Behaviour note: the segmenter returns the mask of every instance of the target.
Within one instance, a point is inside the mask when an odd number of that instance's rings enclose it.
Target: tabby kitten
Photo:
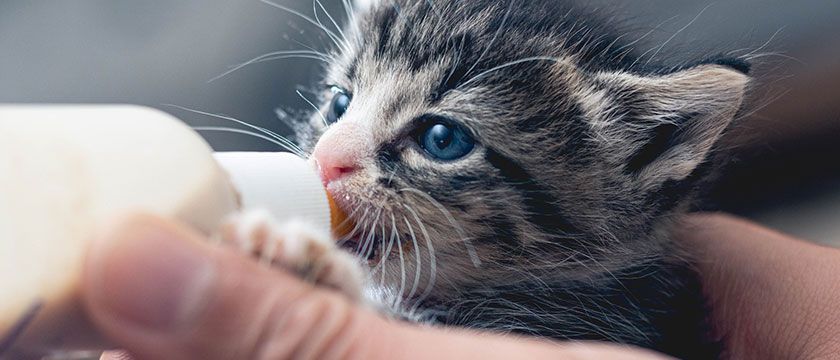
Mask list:
[[[556,339],[601,340],[642,346],[685,358],[712,358],[720,351],[706,333],[704,297],[689,261],[667,234],[715,166],[710,159],[715,143],[740,110],[748,83],[748,64],[738,59],[716,58],[677,68],[650,67],[618,33],[596,15],[559,0],[384,0],[357,4],[346,29],[332,34],[339,43],[327,73],[323,109],[298,131],[301,144],[311,150],[327,188],[358,225],[343,243],[367,262],[367,292],[383,309],[407,318],[439,324],[532,335]],[[345,260],[325,283],[353,291],[354,272]]]

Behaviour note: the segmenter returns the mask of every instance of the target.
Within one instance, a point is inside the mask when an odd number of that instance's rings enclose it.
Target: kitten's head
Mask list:
[[[581,278],[627,266],[661,254],[667,244],[656,233],[663,220],[676,213],[702,177],[701,167],[717,139],[739,110],[748,81],[745,66],[737,61],[711,61],[668,71],[644,69],[616,34],[563,2],[552,0],[519,2],[490,0],[385,1],[359,7],[327,76],[322,112],[313,116],[309,140],[330,192],[358,223],[354,245],[369,258],[386,285],[408,298],[458,289],[517,282],[527,276],[557,280]]]

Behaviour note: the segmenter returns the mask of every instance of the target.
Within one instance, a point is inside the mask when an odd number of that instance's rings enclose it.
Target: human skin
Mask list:
[[[482,334],[469,331],[416,326],[388,320],[365,308],[354,305],[340,294],[305,283],[290,274],[260,265],[237,252],[213,245],[185,226],[147,215],[136,215],[123,219],[101,235],[89,253],[82,290],[85,305],[96,325],[119,347],[127,349],[135,359],[273,359],[296,358],[421,359],[433,358],[532,359],[657,359],[665,357],[642,350],[605,344],[544,342],[517,337]],[[696,254],[714,310],[712,317],[714,327],[723,338],[731,358],[810,358],[838,354],[840,344],[834,335],[840,331],[840,312],[832,307],[840,294],[840,284],[830,281],[840,270],[840,251],[801,242],[741,220],[721,215],[695,215],[686,220],[677,235]],[[116,353],[104,357],[117,359]]]
[[[717,334],[726,346],[726,358],[735,359],[840,359],[840,250],[802,241],[738,218],[720,214],[700,214],[689,217],[676,234],[698,260],[698,264],[712,311],[711,320]]]

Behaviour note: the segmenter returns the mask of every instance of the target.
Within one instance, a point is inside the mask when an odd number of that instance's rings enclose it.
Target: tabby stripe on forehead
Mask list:
[[[351,62],[347,68],[346,73],[347,79],[351,81],[351,82],[356,80],[356,78],[358,70],[359,62],[360,60],[358,56],[354,56]]]
[[[377,57],[384,58],[387,52],[392,33],[393,27],[398,17],[399,13],[397,9],[393,7],[387,7],[383,12],[379,13],[376,20],[379,24],[379,30],[378,45],[375,53]]]
[[[441,81],[433,91],[430,97],[430,103],[435,104],[448,92],[455,89],[464,81],[466,76],[472,65],[464,55],[469,54],[474,51],[474,40],[472,35],[468,33],[464,33],[452,36],[449,40],[446,49],[440,50],[443,52],[453,52],[449,54],[454,59],[452,64],[444,71],[445,77],[441,78]]]
[[[488,149],[486,159],[490,164],[498,170],[505,183],[518,191],[522,196],[527,216],[526,220],[537,227],[543,233],[552,237],[573,237],[582,233],[564,216],[564,211],[557,206],[559,202],[549,189],[532,176],[519,164],[513,160],[502,155],[492,149]]]

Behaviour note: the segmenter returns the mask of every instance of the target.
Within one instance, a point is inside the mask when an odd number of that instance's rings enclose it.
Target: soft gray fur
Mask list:
[[[740,109],[748,82],[747,66],[736,59],[713,59],[690,66],[666,69],[643,65],[632,47],[595,15],[561,0],[508,1],[486,0],[385,0],[358,7],[342,32],[334,31],[337,42],[324,82],[352,94],[353,101],[339,122],[363,123],[373,147],[358,161],[362,169],[345,178],[340,197],[359,225],[354,238],[361,256],[371,259],[371,276],[376,292],[392,295],[387,306],[432,322],[569,339],[597,339],[642,345],[690,358],[716,352],[704,337],[703,302],[689,263],[666,234],[669,226],[682,214],[711,169],[708,159],[716,141]],[[476,147],[468,156],[451,162],[433,159],[417,144],[414,129],[428,117],[445,118],[463,125],[476,140]],[[324,121],[333,93],[325,89],[322,109],[300,133],[300,143],[310,151],[327,128]]]

